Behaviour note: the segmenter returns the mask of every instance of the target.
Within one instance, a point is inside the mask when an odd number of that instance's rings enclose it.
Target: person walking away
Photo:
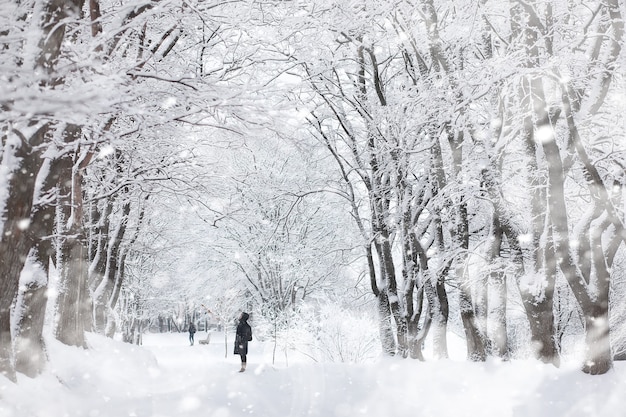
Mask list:
[[[196,327],[194,323],[192,322],[190,322],[189,329],[189,337],[190,345],[193,346],[194,342],[194,335],[196,331]]]
[[[248,342],[252,340],[252,331],[250,326],[247,322],[249,314],[245,312],[242,312],[239,318],[239,322],[237,326],[236,333],[234,350],[234,354],[239,354],[241,358],[241,368],[239,372],[244,372],[246,368],[247,362]]]

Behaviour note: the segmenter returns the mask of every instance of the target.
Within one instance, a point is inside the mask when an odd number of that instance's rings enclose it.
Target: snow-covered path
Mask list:
[[[343,371],[344,366],[297,363],[288,368],[274,367],[265,361],[269,359],[258,344],[251,344],[248,368],[245,373],[239,373],[239,359],[230,354],[225,358],[224,340],[214,340],[210,345],[180,346],[169,345],[151,346],[149,340],[144,346],[154,354],[159,366],[159,376],[153,379],[152,402],[154,410],[152,416],[165,416],[196,415],[200,412],[204,415],[222,417],[258,415],[265,416],[349,416],[370,414],[355,406],[366,402],[367,398],[375,389],[375,382],[365,378],[355,380],[354,376]]]
[[[271,365],[271,347],[255,340],[250,347],[248,371],[239,374],[238,358],[229,353],[225,359],[223,338],[214,337],[210,345],[189,346],[185,334],[147,335],[141,348],[90,334],[91,348],[87,350],[72,348],[54,342],[50,343],[50,364],[44,375],[32,380],[21,375],[17,386],[0,376],[0,417],[237,417],[250,416],[273,417],[384,417],[388,416],[443,417],[581,417],[585,416],[622,417],[626,414],[626,363],[616,363],[614,371],[604,376],[594,377],[582,374],[574,364],[557,369],[534,361],[471,363],[459,360],[417,362],[412,360],[384,359],[368,364],[324,364],[290,358],[290,365]]]
[[[230,354],[224,359],[224,339],[214,341],[208,346],[181,346],[177,339],[174,345],[152,346],[150,339],[145,345],[156,357],[161,375],[153,380],[152,416],[190,416],[203,415],[220,417],[251,416],[310,416],[314,417],[405,416],[477,417],[481,416],[516,417],[566,417],[603,415],[625,417],[626,367],[617,362],[615,372],[602,377],[592,377],[582,374],[574,364],[558,369],[532,360],[509,363],[490,362],[478,364],[452,360],[422,363],[410,360],[385,359],[376,364],[323,364],[291,360],[290,366],[271,366],[271,346],[251,343],[248,371],[238,374],[239,359]],[[166,340],[160,336],[156,341],[162,344]]]

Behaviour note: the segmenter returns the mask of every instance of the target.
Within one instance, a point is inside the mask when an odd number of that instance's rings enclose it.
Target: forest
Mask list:
[[[584,351],[581,371],[592,375],[610,372],[614,360],[626,359],[626,280],[625,213],[626,161],[624,1],[609,0],[0,0],[0,373],[15,382],[17,373],[36,378],[46,366],[48,338],[87,349],[86,333],[91,332],[137,344],[147,331],[184,331],[189,322],[228,328],[242,310],[251,312],[257,334],[284,350],[296,344],[317,360],[357,361],[369,350],[400,358],[423,360],[427,337],[436,359],[448,358],[447,336],[454,332],[466,341],[468,361],[529,357],[556,365],[576,348]]]

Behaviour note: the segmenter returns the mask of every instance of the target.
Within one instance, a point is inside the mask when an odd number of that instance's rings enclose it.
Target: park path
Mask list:
[[[295,364],[289,368],[271,365],[267,361],[266,346],[259,342],[251,343],[248,369],[243,373],[239,373],[239,359],[230,353],[226,357],[223,336],[213,334],[211,344],[189,346],[185,335],[149,336],[145,339],[143,347],[153,353],[158,366],[149,370],[144,398],[136,398],[135,417],[209,416],[214,417],[265,416],[269,417],[354,415],[354,394],[365,397],[369,391],[366,386],[368,382],[357,383],[344,374],[340,367],[332,367],[334,371],[312,364]],[[197,340],[204,337],[200,334]]]

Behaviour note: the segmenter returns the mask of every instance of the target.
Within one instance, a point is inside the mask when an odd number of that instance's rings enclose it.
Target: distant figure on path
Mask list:
[[[190,322],[189,329],[189,337],[190,345],[193,346],[194,342],[194,335],[196,331],[196,328],[194,323],[192,322]]]
[[[244,372],[246,368],[247,360],[248,342],[252,340],[252,331],[250,326],[247,322],[249,315],[248,313],[242,312],[239,318],[239,323],[236,330],[236,334],[234,350],[234,354],[239,354],[241,358],[241,368],[239,372]]]

